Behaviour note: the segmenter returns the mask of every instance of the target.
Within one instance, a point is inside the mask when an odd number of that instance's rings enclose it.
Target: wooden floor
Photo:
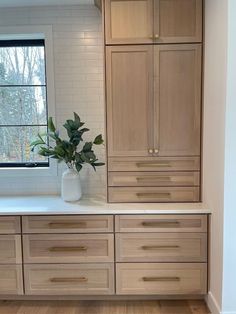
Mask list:
[[[196,300],[198,301],[0,301],[0,314],[206,314],[210,313],[203,301]]]

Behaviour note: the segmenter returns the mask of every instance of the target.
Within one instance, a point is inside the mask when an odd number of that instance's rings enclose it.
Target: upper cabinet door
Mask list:
[[[184,44],[180,45],[156,45],[154,49],[155,71],[155,109],[154,138],[155,148],[159,150],[159,156],[196,156],[200,155],[200,127],[201,105],[201,44]]]
[[[174,43],[197,42],[202,42],[202,0],[154,0],[154,39],[156,43]]]
[[[105,26],[106,44],[121,44],[144,43],[153,43],[153,19],[154,11],[153,0],[105,0]]]
[[[202,42],[202,0],[105,0],[105,26],[106,44],[134,44],[157,43],[174,43],[197,42]]]
[[[153,46],[141,45],[139,46],[115,46],[106,48],[106,69],[107,91],[107,125],[108,147],[108,156],[150,156],[149,150],[153,147],[153,67]]]

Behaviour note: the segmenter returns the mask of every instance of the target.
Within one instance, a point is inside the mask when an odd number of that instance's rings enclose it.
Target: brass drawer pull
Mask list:
[[[163,181],[171,181],[171,177],[167,176],[144,176],[142,177],[137,177],[137,181],[153,181],[151,180],[156,181],[154,180]]]
[[[167,249],[177,249],[181,247],[177,245],[168,245],[170,246],[164,245],[151,245],[149,246],[142,246],[142,249],[145,250],[152,250]]]
[[[49,248],[49,251],[52,252],[72,252],[87,251],[87,247],[83,246],[78,246],[80,247],[53,247]]]
[[[148,193],[137,193],[135,194],[139,197],[150,198],[160,197],[158,198],[169,198],[171,197],[171,193],[167,192],[168,193],[160,193],[162,192],[158,193],[159,192],[155,193],[150,193],[146,192]]]
[[[180,281],[180,277],[143,277],[143,279],[142,277],[143,281],[148,282],[178,282]]]
[[[54,283],[67,283],[67,282],[71,283],[82,282],[86,282],[89,280],[85,277],[81,277],[75,278],[77,277],[73,278],[67,277],[68,278],[64,277],[63,278],[61,277],[56,278],[58,277],[54,278],[51,278],[50,281]]]
[[[75,222],[77,223],[73,222],[50,222],[49,225],[50,228],[58,229],[63,228],[82,228],[86,227],[86,222]]]
[[[136,167],[171,167],[171,164],[166,162],[161,163],[163,162],[139,162],[135,164],[138,166]]]
[[[161,228],[170,227],[177,227],[181,224],[180,223],[179,221],[152,221],[148,222],[148,221],[146,222],[142,222],[142,225],[145,227],[163,227]]]

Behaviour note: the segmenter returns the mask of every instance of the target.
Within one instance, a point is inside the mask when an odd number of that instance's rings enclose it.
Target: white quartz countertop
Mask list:
[[[84,198],[78,202],[70,203],[63,201],[60,196],[15,196],[11,197],[0,197],[0,215],[66,215],[81,214],[85,215],[98,214],[102,215],[105,214],[209,214],[212,212],[208,207],[201,203],[133,203],[124,203],[108,204],[101,198]]]

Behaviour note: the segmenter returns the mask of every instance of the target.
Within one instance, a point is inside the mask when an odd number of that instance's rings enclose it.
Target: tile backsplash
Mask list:
[[[104,134],[104,117],[103,58],[102,27],[102,22],[100,13],[96,7],[92,5],[78,5],[76,6],[58,6],[14,8],[8,8],[0,9],[0,26],[33,25],[52,25],[53,31],[53,44],[54,56],[56,120],[59,129],[67,118],[72,117],[73,111],[76,111],[86,123],[86,126],[91,129],[90,138],[100,133]],[[51,194],[58,194],[60,190],[60,185],[62,169],[59,168],[58,176],[44,177],[2,177],[0,171],[0,195]],[[82,188],[85,195],[105,195],[105,167],[99,168],[96,173],[89,167],[85,167],[81,173]],[[105,160],[105,147],[98,147],[96,151],[99,159]]]

